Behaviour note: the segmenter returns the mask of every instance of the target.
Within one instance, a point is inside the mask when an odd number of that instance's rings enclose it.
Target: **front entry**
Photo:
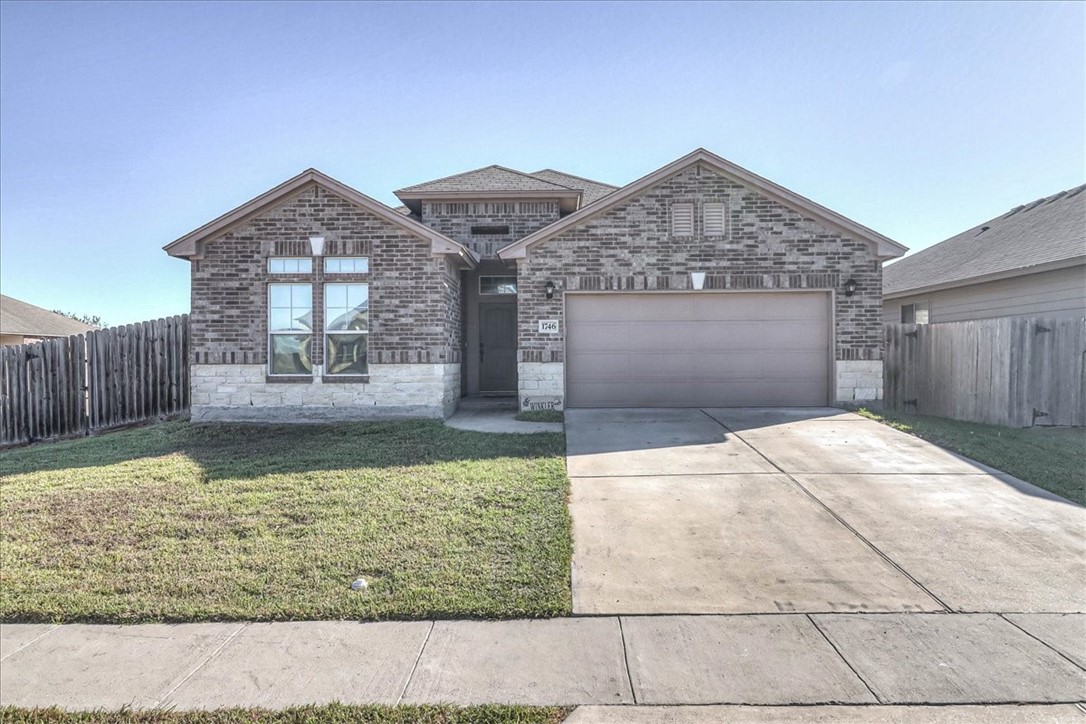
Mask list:
[[[502,303],[488,302],[479,305],[480,320],[479,341],[479,392],[510,392],[515,393],[517,386],[516,376],[517,310],[515,303]]]

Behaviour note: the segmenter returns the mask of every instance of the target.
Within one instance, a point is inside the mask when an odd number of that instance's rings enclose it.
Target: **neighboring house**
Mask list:
[[[53,312],[4,295],[0,295],[0,346],[16,345],[40,341],[45,339],[83,334],[98,328]]]
[[[764,405],[814,405],[879,398],[882,386],[882,261],[903,255],[904,246],[702,149],[621,188],[550,170],[527,174],[495,165],[398,190],[403,209],[394,209],[311,169],[164,247],[169,254],[191,260],[192,398],[194,420],[291,420],[451,414],[462,395],[518,395],[521,408]]]
[[[1086,316],[1086,194],[1084,185],[1014,208],[1005,214],[887,266],[884,271],[884,313],[886,323],[933,323],[1025,315]]]

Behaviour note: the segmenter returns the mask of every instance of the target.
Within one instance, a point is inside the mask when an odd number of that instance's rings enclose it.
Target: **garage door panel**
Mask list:
[[[567,296],[567,405],[574,407],[601,407],[824,405],[828,399],[830,368],[829,297],[822,292],[664,293],[623,293]]]

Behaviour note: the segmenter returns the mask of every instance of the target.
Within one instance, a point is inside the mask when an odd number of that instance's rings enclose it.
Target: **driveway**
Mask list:
[[[574,539],[573,595],[575,614],[916,612],[1086,612],[1086,509],[1056,496],[863,417],[835,409],[701,409],[570,410],[565,413]]]

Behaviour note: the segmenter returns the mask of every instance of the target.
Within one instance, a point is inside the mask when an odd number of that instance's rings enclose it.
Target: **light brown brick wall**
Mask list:
[[[871,245],[824,226],[706,168],[690,168],[601,215],[535,247],[518,264],[519,361],[527,363],[563,361],[563,290],[641,290],[690,289],[689,272],[706,272],[705,289],[835,289],[836,360],[879,360],[882,353],[881,266]],[[727,236],[707,238],[702,232],[701,204],[722,201],[727,204]],[[695,234],[689,237],[673,238],[670,232],[670,207],[677,202],[695,202]],[[562,335],[539,335],[537,325],[539,319],[560,319]],[[853,297],[844,297],[843,284],[850,277],[859,284]],[[550,279],[558,288],[552,300],[545,299],[544,284]]]
[[[323,281],[367,281],[370,286],[370,314],[369,359],[372,364],[458,363],[461,356],[460,275],[447,257],[431,255],[430,243],[319,187],[310,189],[206,244],[204,258],[191,264],[193,362],[200,364],[265,364],[267,355],[267,286],[268,282],[313,282],[314,329],[323,327]],[[326,236],[325,255],[366,256],[370,259],[369,275],[324,275],[322,259],[314,259],[313,275],[268,275],[267,260],[271,256],[310,256],[309,235],[318,234]],[[314,364],[323,364],[321,344],[314,344]]]

